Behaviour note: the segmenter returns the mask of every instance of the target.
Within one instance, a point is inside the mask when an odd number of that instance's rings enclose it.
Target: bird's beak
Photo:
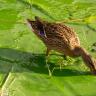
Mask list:
[[[33,30],[31,24],[32,24],[32,20],[28,19],[26,21],[28,22],[26,22],[30,29]]]
[[[32,21],[29,19],[27,19],[27,21],[30,25]]]

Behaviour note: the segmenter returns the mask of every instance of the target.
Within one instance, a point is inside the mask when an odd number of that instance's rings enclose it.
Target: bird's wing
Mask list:
[[[80,44],[78,36],[76,34],[73,29],[63,24],[59,23],[47,23],[44,27],[44,28],[47,38],[51,38],[55,40],[59,40],[59,42],[63,42],[62,43],[66,45],[64,46],[67,46],[72,49],[76,46],[79,46]]]

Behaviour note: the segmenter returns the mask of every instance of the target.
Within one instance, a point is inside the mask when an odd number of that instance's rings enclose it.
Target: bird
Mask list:
[[[80,41],[78,36],[74,30],[74,29],[65,24],[61,22],[62,23],[58,22],[60,23],[54,22],[49,22],[40,18],[39,16],[35,16],[35,19],[34,20],[28,19],[27,20],[28,24],[31,26],[32,30],[32,33],[33,31],[35,35],[44,43],[47,48],[46,52],[46,56],[49,56],[50,51],[53,50],[57,51],[57,52],[61,53],[65,56],[73,57],[74,58],[78,57],[82,57],[83,61],[84,61],[86,66],[89,68],[91,73],[95,75],[96,73],[96,61],[86,50],[86,49],[80,46]]]

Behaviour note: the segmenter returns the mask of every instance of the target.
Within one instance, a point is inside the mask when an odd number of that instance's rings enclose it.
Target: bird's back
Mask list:
[[[49,38],[49,39],[48,43],[50,40],[50,43],[54,42],[55,44],[53,45],[62,46],[63,48],[66,47],[64,48],[74,49],[74,47],[79,46],[80,46],[80,43],[78,37],[72,28],[69,27],[61,23],[45,23],[44,29],[46,34],[47,38]]]

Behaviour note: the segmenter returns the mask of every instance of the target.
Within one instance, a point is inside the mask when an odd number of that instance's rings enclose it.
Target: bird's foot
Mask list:
[[[50,69],[50,65],[48,63],[48,56],[46,56],[46,65],[48,69],[49,76],[51,77],[52,75],[52,73]]]

